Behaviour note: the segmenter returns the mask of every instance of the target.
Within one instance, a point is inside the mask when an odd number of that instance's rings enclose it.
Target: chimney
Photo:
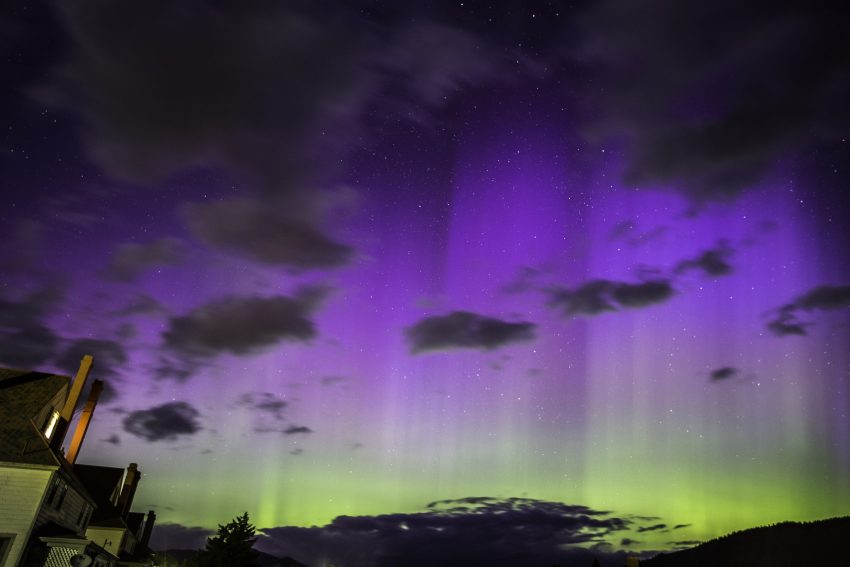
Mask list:
[[[148,547],[151,534],[156,518],[156,513],[152,510],[150,510],[147,515],[142,536],[140,542],[143,547]]]
[[[79,369],[72,384],[66,403],[61,413],[61,417],[67,422],[70,422],[77,404],[77,402],[86,382],[93,363],[93,357],[90,355],[85,355],[82,359]]]
[[[103,381],[99,380],[95,380],[93,384],[87,401],[85,405],[76,428],[69,447],[66,458],[69,464],[73,465],[78,457],[81,446],[86,434],[99,397],[103,388]]]
[[[124,484],[118,502],[118,507],[122,518],[126,519],[130,511],[135,493],[141,476],[139,472],[137,463],[130,463],[127,469]]]
[[[80,366],[74,379],[62,410],[52,438],[51,446],[54,450],[59,451],[63,445],[67,431],[80,395],[84,387],[93,364],[93,357],[90,355],[84,355],[81,361]]]

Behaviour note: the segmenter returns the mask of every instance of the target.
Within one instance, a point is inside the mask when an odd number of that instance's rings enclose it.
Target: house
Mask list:
[[[150,565],[150,555],[144,556],[154,517],[141,518],[128,511],[140,476],[136,467],[132,465],[135,476],[122,502],[127,506],[121,509],[122,539],[114,547],[104,546],[97,530],[110,527],[97,523],[110,512],[98,504],[104,488],[100,482],[85,482],[86,474],[76,462],[103,385],[99,380],[94,381],[65,454],[63,446],[73,417],[93,363],[92,357],[87,355],[83,359],[75,378],[40,372],[0,368],[0,567],[65,567],[72,565],[95,567],[117,567],[121,565]],[[121,475],[122,492],[128,475]]]
[[[131,511],[133,499],[141,478],[141,474],[136,463],[131,463],[126,469],[110,467],[77,464],[73,469],[96,502],[96,508],[88,524],[85,534],[87,538],[118,558],[121,566],[138,566],[145,565],[152,552],[147,546],[155,519],[155,511],[149,511],[147,515]]]

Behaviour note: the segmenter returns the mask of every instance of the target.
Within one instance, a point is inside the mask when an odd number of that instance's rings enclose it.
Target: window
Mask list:
[[[54,432],[60,416],[59,412],[53,411],[44,429],[44,434],[46,438],[50,439]]]
[[[59,494],[58,499],[56,505],[55,504],[56,509],[60,509],[62,505],[68,490],[68,485],[63,482],[60,491],[59,489]]]
[[[15,534],[0,533],[0,567],[6,565],[6,559],[10,551],[12,543],[14,540]]]
[[[88,524],[91,518],[92,513],[93,509],[89,506],[84,504],[79,516],[77,524],[82,528],[85,528]]]
[[[53,506],[57,509],[60,508],[65,498],[68,488],[67,484],[58,477],[55,477],[47,497],[46,503]]]
[[[55,497],[58,489],[61,482],[58,478],[54,478],[47,497],[46,501],[48,505],[52,504]]]
[[[80,511],[77,521],[77,526],[81,526],[83,525],[83,521],[87,511],[88,511],[88,506],[84,504],[81,508]]]

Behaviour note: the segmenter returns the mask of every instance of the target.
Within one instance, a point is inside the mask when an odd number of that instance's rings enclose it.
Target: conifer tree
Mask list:
[[[235,518],[226,525],[219,525],[217,536],[208,539],[205,550],[201,551],[198,555],[195,562],[197,567],[256,567],[258,555],[253,546],[256,541],[255,532],[255,527],[250,523],[248,513],[244,514]]]

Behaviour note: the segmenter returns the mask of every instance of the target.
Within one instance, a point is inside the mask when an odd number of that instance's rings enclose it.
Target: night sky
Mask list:
[[[842,2],[813,4],[604,0],[599,2],[275,2],[78,0],[4,3],[0,13],[0,365],[73,374],[83,353],[96,357],[92,377],[108,382],[79,461],[114,466],[137,462],[144,475],[135,507],[158,511],[157,546],[202,545],[204,533],[246,510],[265,534],[260,548],[318,565],[384,566],[406,556],[412,566],[502,560],[581,563],[593,553],[613,565],[628,553],[671,549],[756,525],[850,513],[850,143],[850,60]]]

